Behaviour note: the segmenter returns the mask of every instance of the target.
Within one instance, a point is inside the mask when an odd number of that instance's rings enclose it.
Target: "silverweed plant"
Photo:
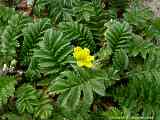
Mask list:
[[[0,119],[3,120],[111,120],[116,119],[131,120],[135,119],[139,120],[146,119],[160,120],[160,42],[160,18],[155,16],[151,9],[144,6],[143,1],[137,0],[0,0]]]

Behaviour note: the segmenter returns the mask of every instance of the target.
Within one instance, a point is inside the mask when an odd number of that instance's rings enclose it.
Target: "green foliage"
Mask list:
[[[158,89],[160,88],[159,83],[160,78],[159,73],[159,57],[160,59],[159,53],[159,49],[155,49],[151,51],[150,52],[149,56],[145,61],[145,63],[141,71],[133,71],[129,73],[129,82],[127,86],[120,86],[120,88],[116,88],[112,94],[114,94],[115,99],[118,100],[121,105],[126,107],[130,109],[131,113],[131,114],[138,113],[136,114],[141,113],[141,115],[148,116],[156,116],[160,113],[157,112],[159,108],[159,102],[158,102],[160,98],[158,95],[159,93]]]
[[[128,6],[129,2],[129,0],[110,0],[109,3],[112,8],[114,8],[122,10]]]
[[[48,6],[49,12],[49,17],[52,17],[55,23],[57,23],[61,21],[67,21],[72,20],[72,8],[78,0],[67,0],[69,1],[63,0],[58,0],[60,1],[54,0],[50,0],[49,3],[49,8]]]
[[[80,21],[93,21],[90,19],[93,19],[91,18],[95,16],[97,17],[101,16],[102,13],[103,15],[103,10],[102,6],[101,1],[97,0],[93,0],[90,2],[88,1],[82,2],[76,6],[74,7],[74,11],[73,11],[75,16],[79,22]]]
[[[47,1],[42,0],[38,0],[36,5],[34,9],[35,13],[39,15],[43,14],[41,15],[45,14],[46,10],[48,10],[48,11],[47,15],[51,18],[52,18],[54,23],[58,23],[62,21],[67,21],[72,20],[72,16],[73,12],[72,10],[73,6],[74,6],[81,0],[57,0],[59,1],[55,0],[51,0]],[[47,5],[47,9],[46,7]]]
[[[115,52],[114,56],[113,57],[113,65],[114,69],[121,71],[126,70],[128,68],[129,60],[129,59],[126,53],[123,49],[118,50],[120,51]]]
[[[86,25],[89,29],[90,27],[90,31],[92,32],[94,39],[94,40],[97,44],[103,37],[103,33],[105,28],[104,25],[108,20],[109,18],[108,11],[103,9],[103,6],[101,1],[99,0],[93,0],[90,2],[85,2],[85,4],[79,4],[75,7],[74,8],[74,16],[77,18],[75,19],[81,23],[87,24]]]
[[[87,109],[85,109],[89,107],[85,107],[82,105],[79,106],[77,106],[77,108],[73,110],[69,109],[66,109],[62,108],[54,111],[53,115],[53,119],[58,120],[64,119],[71,120],[76,120],[74,119],[79,120],[92,120],[91,115],[87,113],[90,111]]]
[[[103,47],[105,48],[101,48],[97,54],[97,56],[99,59],[98,58],[99,62],[101,62],[108,63],[111,57],[112,53],[112,49],[107,47]]]
[[[160,33],[159,35],[160,29],[160,18],[156,17],[158,18],[154,18],[154,20],[153,20],[151,25],[147,28],[146,27],[145,34],[145,35],[147,38],[148,39],[154,43],[155,45],[159,45],[160,43]]]
[[[1,49],[0,54],[1,52],[4,57],[16,57],[16,48],[19,47],[19,43],[20,44],[22,40],[21,38],[22,30],[30,20],[28,17],[18,14],[13,15],[8,21],[8,25],[5,28],[2,34],[0,40],[1,38],[1,45],[0,43]]]
[[[16,102],[16,106],[20,114],[21,113],[26,113],[26,112],[34,114],[35,119],[36,118],[40,118],[38,119],[45,120],[52,116],[53,106],[52,107],[51,102],[48,96],[49,95],[39,94],[37,90],[30,85],[29,84],[25,84],[23,85],[19,88],[18,89],[16,92],[17,101]]]
[[[38,16],[43,16],[46,8],[45,7],[47,4],[48,6],[48,1],[44,0],[37,0],[35,5],[33,9],[34,14]]]
[[[120,110],[116,108],[111,108],[111,110],[104,112],[103,115],[107,117],[105,118],[108,118],[108,120],[117,119],[121,119],[130,120],[134,119],[141,120],[141,117],[136,116],[138,115],[132,116],[131,117],[130,111],[128,109],[124,108],[121,110]]]
[[[129,85],[129,89],[133,89],[134,87],[134,91],[132,91],[133,98],[131,95],[126,102],[129,102],[131,104],[130,100],[133,99],[137,99],[136,103],[134,104],[138,106],[136,109],[137,110],[138,108],[138,110],[142,109],[144,113],[144,115],[149,115],[156,114],[159,107],[158,102],[160,98],[156,95],[160,94],[158,93],[159,85],[159,71],[157,70],[153,70],[149,71],[145,71],[144,73],[141,73],[132,78],[132,79],[131,83],[130,83],[133,88],[130,87],[130,85]],[[137,96],[137,98],[134,97]]]
[[[39,43],[39,48],[35,49],[34,52],[34,58],[39,59],[39,64],[40,68],[45,75],[52,75],[58,73],[63,69],[64,71],[64,67],[67,63],[72,62],[72,61],[69,56],[71,54],[72,50],[70,46],[69,47],[70,43],[66,37],[64,37],[63,33],[59,32],[60,31],[55,31],[51,29],[50,29],[46,31],[44,35],[43,41]]]
[[[82,102],[83,103],[90,106],[92,104],[93,100],[93,96],[94,92],[95,92],[100,95],[103,96],[105,95],[105,84],[104,84],[106,77],[105,79],[106,74],[105,76],[101,71],[84,70],[82,69],[78,69],[75,71],[66,71],[61,74],[61,76],[56,79],[55,82],[53,82],[49,88],[49,91],[54,94],[57,94],[64,93],[59,97],[62,108],[63,107],[74,109]],[[81,99],[83,100],[80,100]]]
[[[155,69],[159,70],[160,64],[159,59],[160,61],[160,49],[158,48],[152,48],[149,52],[149,54],[147,58],[144,62],[145,64],[144,63],[145,70],[148,70]]]
[[[35,59],[37,58],[32,58],[27,70],[26,69],[26,74],[25,75],[27,80],[30,81],[34,81],[36,79],[40,78],[41,76],[39,64],[39,60]]]
[[[108,28],[107,29],[105,33],[105,37],[108,45],[113,51],[116,51],[120,49],[124,49],[128,48],[132,39],[130,38],[132,38],[131,34],[131,30],[129,24],[125,22],[121,23],[117,21],[111,21],[106,24],[104,25]]]
[[[17,0],[18,7],[14,8],[4,7],[0,6],[0,92],[0,119],[5,120],[82,120],[103,120],[123,118],[127,120],[134,119],[142,119],[142,117],[152,117],[156,120],[160,119],[160,91],[160,50],[159,46],[160,34],[160,19],[154,16],[151,10],[142,5],[142,1],[136,0],[34,0],[33,6],[29,7]],[[93,64],[92,68],[78,67],[78,61],[90,61],[89,54],[94,56]],[[82,47],[86,52],[77,51],[79,50],[74,48],[78,46]],[[77,60],[73,54],[74,52],[81,59]]]
[[[37,89],[35,89],[30,85],[25,84],[23,85],[19,88],[18,89],[16,92],[17,101],[16,102],[16,106],[19,112],[22,113],[26,112],[30,113],[34,113],[35,108],[38,104],[38,94],[36,90]]]
[[[7,25],[8,23],[9,18],[10,19],[13,14],[15,14],[15,13],[14,9],[13,9],[6,7],[1,6],[0,9],[0,22],[1,28],[3,25]]]
[[[109,117],[109,119],[115,119],[119,117],[119,118],[124,116],[123,115],[123,114],[119,109],[115,108],[110,108],[112,109],[108,111],[103,113],[104,116]]]
[[[51,26],[50,20],[46,18],[42,19],[41,19],[37,21],[34,23],[30,23],[23,29],[23,33],[22,33],[24,37],[23,47],[21,52],[22,62],[22,63],[27,65],[30,64],[31,58],[33,54],[33,49],[37,47],[38,47],[38,42],[42,40],[42,36],[44,35],[45,30],[49,29]]]
[[[72,41],[78,45],[92,49],[96,48],[95,47],[95,41],[94,41],[92,33],[88,27],[84,25],[77,22],[64,22],[66,23],[61,23],[59,26],[60,28],[64,33],[69,40],[70,38],[70,41]]]
[[[9,8],[1,6],[0,9],[0,36],[3,34],[4,29],[5,29],[8,24],[8,20],[12,17],[13,13],[14,15],[15,13],[14,9]],[[0,51],[0,56],[1,58],[4,57],[1,50]],[[6,61],[3,59],[0,60],[0,65],[4,62],[2,61]],[[2,41],[1,39],[0,41],[0,46],[2,46]],[[2,38],[0,37],[0,39]]]
[[[134,6],[127,10],[128,11],[124,13],[124,19],[135,28],[133,29],[136,33],[140,31],[141,31],[150,24],[150,22],[152,19],[153,14],[152,13],[149,9],[140,7],[136,7]]]
[[[130,56],[131,56],[135,57],[139,55],[143,58],[146,59],[147,55],[152,48],[154,48],[154,45],[151,43],[143,40],[143,38],[141,36],[133,34],[133,40],[130,46],[129,51]]]
[[[21,115],[12,113],[6,113],[5,115],[1,116],[2,118],[0,119],[5,120],[7,119],[8,120],[26,120],[31,119],[31,116],[26,114]]]
[[[14,96],[15,89],[16,81],[15,77],[5,76],[0,76],[0,108],[1,108],[3,104],[7,104],[9,97]]]
[[[51,102],[48,96],[49,95],[43,95],[42,93],[41,99],[40,97],[39,103],[34,113],[34,114],[36,118],[40,118],[41,120],[45,120],[49,118],[50,117],[51,117],[53,109],[53,105],[52,107]]]

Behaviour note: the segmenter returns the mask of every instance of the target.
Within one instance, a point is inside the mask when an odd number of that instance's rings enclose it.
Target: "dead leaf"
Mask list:
[[[32,7],[27,4],[27,0],[21,0],[19,4],[17,5],[17,9],[23,11],[26,15],[30,16],[32,12]]]
[[[27,0],[21,0],[19,4],[18,3],[17,8],[23,10],[28,8],[27,4]]]

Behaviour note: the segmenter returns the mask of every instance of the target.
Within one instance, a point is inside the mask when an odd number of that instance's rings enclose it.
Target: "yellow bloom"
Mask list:
[[[90,50],[87,48],[82,49],[81,47],[76,47],[75,46],[73,55],[74,57],[77,61],[77,65],[81,67],[83,67],[84,66],[89,68],[93,67],[93,65],[92,61],[94,61],[94,56],[91,56],[90,54]]]

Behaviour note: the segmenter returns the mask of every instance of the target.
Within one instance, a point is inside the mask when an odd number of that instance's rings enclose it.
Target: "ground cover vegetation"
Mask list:
[[[142,0],[35,0],[31,1],[21,0],[1,0],[0,7],[0,119],[5,120],[104,120],[121,119],[125,120],[140,119],[149,119],[160,120],[160,27],[160,18],[155,16],[151,10],[142,4]]]

